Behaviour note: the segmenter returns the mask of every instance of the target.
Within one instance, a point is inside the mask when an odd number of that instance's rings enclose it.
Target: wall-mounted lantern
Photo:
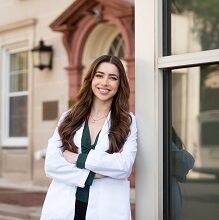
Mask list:
[[[31,50],[33,54],[33,63],[34,67],[39,68],[41,70],[43,70],[45,68],[49,68],[51,71],[52,67],[53,54],[53,50],[52,46],[47,46],[45,45],[43,40],[40,40],[39,45],[35,47]]]

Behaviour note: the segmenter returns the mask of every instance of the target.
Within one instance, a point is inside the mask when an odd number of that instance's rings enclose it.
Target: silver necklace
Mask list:
[[[106,114],[105,116],[95,119],[93,118],[91,114],[90,116],[92,120],[91,122],[94,123],[97,121],[98,121],[105,118],[106,117],[108,116]]]

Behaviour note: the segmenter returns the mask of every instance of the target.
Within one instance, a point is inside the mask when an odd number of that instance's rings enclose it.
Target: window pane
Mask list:
[[[17,97],[11,97],[10,99],[10,103],[9,122],[9,137],[26,137],[27,135],[27,96],[19,96]]]
[[[202,100],[200,103],[200,105],[201,111],[214,110],[219,110],[219,70],[218,65],[213,65],[211,66],[205,66],[201,67],[200,72],[201,70],[200,81],[200,99]]]
[[[171,16],[171,20],[172,54],[176,54],[201,51],[213,49],[219,49],[219,9],[219,0],[172,0]]]
[[[28,62],[27,64],[28,58],[28,53],[26,52],[21,52],[19,53],[15,53],[10,55],[10,92],[26,91],[27,89],[27,84],[28,78],[27,79],[28,66]]]
[[[113,41],[111,45],[108,53],[109,55],[113,55],[119,57],[121,59],[125,58],[124,57],[124,42],[121,34],[119,34]]]
[[[219,219],[219,211],[218,207],[219,203],[219,135],[219,105],[218,101],[219,97],[219,65],[207,65],[205,66],[172,70],[172,122],[173,126],[172,135],[172,174],[172,212],[173,216],[172,220],[204,220],[208,219],[215,220]]]
[[[215,122],[213,121],[211,122],[203,122],[201,125],[201,145],[204,147],[210,147],[215,146],[216,148],[219,142],[219,134],[218,136],[219,128],[219,122]]]

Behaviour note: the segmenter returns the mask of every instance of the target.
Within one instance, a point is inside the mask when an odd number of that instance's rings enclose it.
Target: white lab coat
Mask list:
[[[90,187],[90,189],[86,220],[131,220],[130,203],[129,197],[130,195],[130,184],[128,178],[130,175],[135,158],[137,149],[137,132],[135,116],[131,113],[132,118],[131,131],[123,147],[122,152],[110,154],[105,152],[109,146],[108,134],[110,125],[110,112],[101,131],[95,149],[90,151],[86,160],[85,169],[77,168],[75,164],[68,163],[64,158],[60,149],[61,143],[57,128],[56,129],[53,135],[49,140],[46,154],[45,165],[45,171],[47,176],[53,179],[46,196],[42,211],[41,220],[73,220],[74,216],[75,200],[75,195],[77,187],[83,187],[90,171],[107,176],[106,178],[99,179],[95,179]],[[81,146],[81,141],[84,123],[74,136],[74,141],[80,152]],[[64,118],[66,113],[61,116],[60,122]]]

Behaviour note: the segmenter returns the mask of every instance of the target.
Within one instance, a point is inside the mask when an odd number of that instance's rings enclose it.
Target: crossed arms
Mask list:
[[[102,150],[92,150],[86,155],[83,163],[77,166],[78,157],[84,156],[79,154],[75,154],[69,151],[62,152],[61,145],[62,145],[58,131],[58,126],[57,126],[53,135],[49,140],[48,143],[45,162],[45,171],[47,176],[55,180],[57,180],[66,184],[75,186],[80,187],[84,187],[90,171],[96,173],[95,178],[100,178],[105,176],[117,179],[126,179],[130,176],[132,168],[135,158],[137,150],[137,132],[136,121],[134,115],[132,115],[132,123],[130,129],[130,133],[125,143],[121,152],[110,154]],[[64,117],[63,114],[60,120],[61,122]]]

